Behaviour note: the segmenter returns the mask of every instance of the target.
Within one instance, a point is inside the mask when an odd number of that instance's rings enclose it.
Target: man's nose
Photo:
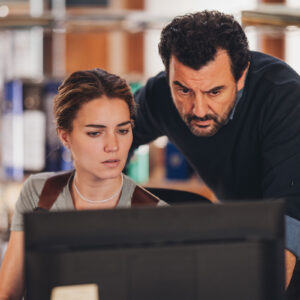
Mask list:
[[[208,105],[206,100],[203,94],[197,94],[194,99],[193,108],[193,114],[196,116],[201,118],[206,116],[208,112]]]
[[[119,147],[118,142],[118,140],[115,134],[108,134],[108,136],[106,138],[104,149],[105,152],[113,152],[118,151]]]

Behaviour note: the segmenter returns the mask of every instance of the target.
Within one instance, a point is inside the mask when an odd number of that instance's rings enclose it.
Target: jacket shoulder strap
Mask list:
[[[38,206],[35,210],[35,211],[42,210],[48,210],[50,209],[60,193],[67,184],[67,183],[73,172],[74,171],[69,171],[67,172],[59,173],[59,174],[49,177],[46,181],[42,190],[41,194],[39,198]]]
[[[156,207],[160,199],[142,187],[138,185],[137,184],[133,194],[131,204],[132,202],[132,207]]]
[[[47,179],[42,190],[41,194],[39,199],[38,206],[34,211],[46,211],[50,209],[56,200],[59,194],[67,183],[69,179],[73,172],[72,170],[67,172],[61,173],[53,176]],[[138,185],[136,185],[132,198],[132,207],[156,207],[158,203],[160,199],[145,189]]]

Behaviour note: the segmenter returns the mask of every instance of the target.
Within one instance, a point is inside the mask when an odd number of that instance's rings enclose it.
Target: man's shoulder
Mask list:
[[[156,74],[156,75],[152,77],[154,80],[159,80],[166,81],[167,83],[167,79],[166,72],[165,71],[162,71]]]
[[[156,102],[158,104],[156,105],[161,105],[161,99],[164,99],[171,98],[171,94],[166,74],[165,72],[161,72],[156,75],[148,79],[145,85],[134,94],[135,100],[138,104],[140,104],[146,101],[147,102],[151,103],[151,105],[155,105]]]
[[[152,77],[151,76],[147,82],[147,85],[153,87],[164,87],[169,88],[168,82],[167,78],[166,73],[167,72],[164,71],[160,72],[156,75]]]
[[[278,58],[275,57],[271,55],[258,51],[250,51],[250,59],[251,63],[257,64],[261,64],[265,65],[266,64],[279,63],[283,63],[283,61]]]
[[[251,51],[250,68],[250,73],[255,73],[257,76],[262,75],[265,79],[269,78],[271,80],[281,79],[282,77],[286,79],[288,77],[296,80],[300,80],[298,73],[289,65],[287,63],[280,59],[264,53],[256,51]]]

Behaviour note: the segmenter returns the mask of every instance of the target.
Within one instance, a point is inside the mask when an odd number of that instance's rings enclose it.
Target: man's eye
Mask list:
[[[87,132],[88,136],[92,137],[96,137],[100,135],[101,135],[101,133],[97,131],[98,132],[88,132],[88,134]]]
[[[220,90],[214,90],[209,93],[211,96],[216,96],[220,94]]]
[[[183,89],[179,89],[179,92],[182,94],[189,94],[190,92],[190,90],[186,88],[181,88]]]

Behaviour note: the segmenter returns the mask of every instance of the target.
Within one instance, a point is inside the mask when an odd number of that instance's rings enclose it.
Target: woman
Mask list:
[[[57,95],[54,100],[54,114],[58,136],[63,144],[71,151],[74,166],[74,170],[50,210],[66,210],[109,209],[117,207],[130,207],[133,193],[137,185],[129,178],[122,173],[133,139],[132,130],[135,105],[130,89],[125,80],[117,76],[100,69],[76,72],[67,77],[60,87]],[[23,294],[23,264],[24,260],[23,245],[24,236],[22,214],[26,211],[32,211],[37,208],[41,193],[46,181],[55,174],[51,173],[41,173],[30,176],[25,182],[17,203],[12,223],[10,239],[0,273],[0,299],[20,299]],[[157,204],[165,204],[161,201]]]

